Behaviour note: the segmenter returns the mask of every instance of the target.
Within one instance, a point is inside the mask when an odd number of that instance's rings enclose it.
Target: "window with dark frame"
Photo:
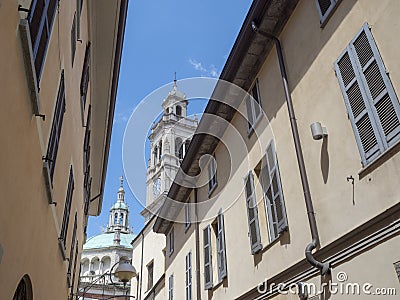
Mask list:
[[[400,140],[400,107],[399,102],[375,42],[368,24],[366,22],[362,28],[353,39],[340,56],[335,63],[335,69],[346,107],[348,112],[348,116],[352,126],[360,153],[362,165],[365,167]]]
[[[80,86],[80,95],[81,99],[82,111],[84,111],[84,107],[85,109],[87,95],[89,82],[90,76],[90,53],[91,46],[90,42],[89,42],[86,47],[85,54],[84,63],[82,71]]]
[[[34,64],[37,80],[38,84],[39,83],[42,72],[48,46],[52,30],[53,23],[55,14],[58,4],[58,0],[32,0],[30,8],[28,18],[31,40],[33,55]]]
[[[77,30],[76,21],[77,23],[77,16],[76,12],[75,12],[72,24],[71,31],[71,57],[72,65],[73,67],[76,50]]]
[[[172,228],[169,234],[169,254],[171,255],[174,251],[174,228]]]
[[[73,274],[71,287],[70,291],[70,295],[71,295],[70,299],[74,298],[73,297],[75,286],[75,279],[77,272],[77,261],[79,253],[78,251],[79,249],[79,244],[77,240],[76,242],[75,248],[74,265]],[[80,274],[80,269],[79,272],[78,274]]]
[[[92,179],[90,175],[90,145],[91,123],[91,105],[89,105],[86,124],[85,129],[85,133],[83,150],[84,180],[84,211],[85,215],[88,215],[91,193],[91,183]]]
[[[61,75],[56,103],[49,140],[48,143],[47,153],[45,159],[48,163],[50,174],[51,183],[53,181],[55,166],[60,139],[63,121],[65,110],[65,91],[64,74],[64,70],[62,70]]]
[[[250,90],[249,94],[246,98],[245,102],[246,106],[247,115],[248,131],[249,133],[253,130],[256,123],[262,115],[261,100],[259,91],[258,78]]]
[[[261,250],[263,246],[262,247],[261,238],[259,224],[257,204],[254,185],[254,177],[252,172],[249,172],[248,176],[245,179],[245,187],[246,205],[248,220],[249,234],[251,250],[251,253],[254,254]]]
[[[72,166],[70,167],[69,176],[67,190],[65,203],[63,217],[61,230],[59,239],[61,244],[62,244],[64,251],[66,247],[66,240],[68,229],[69,220],[72,201],[74,186],[74,178]]]
[[[68,286],[71,287],[72,283],[70,280],[71,278],[71,271],[73,259],[75,242],[76,238],[77,224],[77,213],[76,211],[74,219],[74,223],[72,237],[71,241],[70,252],[68,262],[68,267],[67,276]]]
[[[336,6],[341,0],[315,0],[317,8],[320,18],[320,22],[321,26],[324,26],[326,22],[329,18],[333,12]]]
[[[154,264],[153,260],[151,263],[147,265],[148,279],[147,286],[147,290],[150,290],[153,286]]]

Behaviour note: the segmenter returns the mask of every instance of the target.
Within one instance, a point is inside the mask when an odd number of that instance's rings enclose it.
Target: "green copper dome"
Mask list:
[[[129,209],[127,204],[125,202],[121,202],[120,201],[116,202],[111,208],[110,211],[116,209],[120,209],[127,210]]]
[[[95,236],[92,237],[87,240],[83,247],[84,250],[92,249],[103,248],[114,246],[114,233],[110,232],[111,233],[105,233]],[[135,236],[136,235],[132,234],[120,233],[120,246],[131,249],[132,248],[131,243]]]

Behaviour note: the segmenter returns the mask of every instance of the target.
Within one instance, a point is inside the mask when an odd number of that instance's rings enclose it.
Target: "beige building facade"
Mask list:
[[[127,8],[127,1],[89,0],[74,1],[34,0],[9,1],[0,1],[1,37],[3,42],[0,46],[0,78],[2,94],[0,127],[2,140],[1,161],[1,179],[2,200],[0,204],[0,299],[75,299],[79,276],[81,250],[86,238],[86,228],[89,215],[98,216],[101,210],[119,72]]]
[[[198,128],[202,132],[209,131],[209,136],[195,134],[182,164],[182,169],[189,176],[198,176],[196,188],[192,189],[175,182],[167,194],[170,198],[183,203],[193,203],[180,206],[165,202],[153,227],[154,231],[165,235],[167,250],[172,242],[174,251],[165,260],[165,299],[300,299],[346,299],[352,297],[378,299],[396,299],[400,291],[399,219],[400,215],[398,180],[399,176],[400,106],[398,98],[400,79],[397,57],[398,40],[393,38],[400,27],[396,17],[400,11],[400,3],[396,1],[308,1],[253,1],[220,78],[238,86],[229,88],[225,83],[218,84]],[[168,237],[174,232],[173,241]]]

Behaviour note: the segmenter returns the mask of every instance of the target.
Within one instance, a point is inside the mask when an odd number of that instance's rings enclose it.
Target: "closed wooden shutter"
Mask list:
[[[254,187],[254,177],[251,171],[245,179],[245,183],[246,205],[248,218],[249,234],[250,239],[251,253],[254,254],[263,248],[262,247],[260,233],[257,204]]]
[[[375,43],[367,23],[365,23],[360,31],[347,47],[335,63],[335,69],[339,82],[359,149],[362,163],[364,166],[373,160],[399,139],[400,135],[400,114],[399,103],[394,91]]]
[[[66,196],[62,225],[60,236],[60,240],[65,250],[66,239],[68,230],[68,228],[69,220],[71,207],[74,188],[74,178],[73,174],[72,165],[70,168],[69,177]]]
[[[204,285],[205,289],[211,289],[213,285],[212,261],[211,234],[211,227],[208,225],[203,231],[203,239],[204,261]]]

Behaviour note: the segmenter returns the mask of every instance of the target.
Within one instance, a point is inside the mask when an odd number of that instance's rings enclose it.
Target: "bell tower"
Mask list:
[[[117,200],[115,204],[111,207],[110,211],[109,222],[107,228],[107,232],[109,233],[113,232],[130,233],[129,222],[129,208],[125,201],[125,192],[123,186],[123,178],[121,175],[120,180],[120,186],[117,193]]]
[[[174,179],[198,124],[197,118],[188,118],[187,113],[188,101],[185,94],[178,90],[176,77],[172,89],[163,101],[162,105],[163,113],[159,120],[152,126],[149,137],[151,150],[148,165],[146,183],[146,207],[142,212],[146,222],[150,219],[152,215],[158,210],[167,194],[170,187]]]

